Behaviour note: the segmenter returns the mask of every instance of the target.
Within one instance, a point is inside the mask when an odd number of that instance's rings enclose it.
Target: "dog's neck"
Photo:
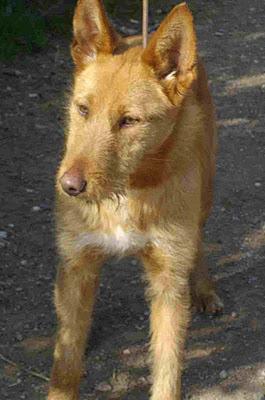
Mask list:
[[[172,173],[172,164],[174,164],[174,160],[170,159],[170,154],[174,147],[175,141],[175,136],[172,132],[168,137],[156,151],[145,156],[138,168],[130,177],[130,187],[133,189],[139,189],[155,187],[161,184],[169,179]]]

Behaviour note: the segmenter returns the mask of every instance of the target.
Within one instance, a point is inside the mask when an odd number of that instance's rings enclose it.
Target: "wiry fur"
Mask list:
[[[72,53],[76,66],[74,86],[69,109],[69,119],[65,155],[58,171],[57,190],[57,244],[61,260],[55,290],[55,301],[59,322],[59,327],[48,400],[77,400],[79,384],[82,372],[82,359],[88,334],[101,265],[110,256],[136,255],[142,260],[148,284],[147,293],[151,310],[151,364],[153,376],[152,400],[179,400],[181,395],[181,371],[186,331],[190,316],[190,282],[192,297],[200,307],[214,312],[221,308],[221,302],[215,293],[203,259],[202,248],[202,228],[212,206],[212,184],[214,173],[216,139],[213,107],[203,66],[196,53],[196,38],[191,15],[185,3],[175,7],[151,38],[145,50],[138,46],[139,37],[121,39],[109,24],[101,0],[79,0],[75,14]],[[81,176],[87,183],[86,189],[76,197],[71,197],[62,191],[61,180],[66,172],[71,176]],[[80,106],[88,112],[80,116]]]

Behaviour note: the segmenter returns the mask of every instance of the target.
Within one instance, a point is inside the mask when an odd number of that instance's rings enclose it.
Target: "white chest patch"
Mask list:
[[[107,253],[113,255],[123,255],[127,253],[131,253],[144,248],[148,241],[148,235],[133,231],[125,231],[119,224],[113,232],[109,234],[100,232],[96,232],[84,233],[80,234],[77,239],[76,248],[79,250],[87,246],[95,246],[100,247]]]

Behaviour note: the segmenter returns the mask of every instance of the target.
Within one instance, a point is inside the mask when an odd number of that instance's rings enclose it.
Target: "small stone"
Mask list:
[[[14,228],[16,226],[12,223],[10,223],[7,225],[11,228]]]
[[[260,182],[255,182],[254,186],[257,187],[261,187],[262,186]]]
[[[125,31],[125,33],[129,35],[133,35],[137,33],[137,29],[127,28],[126,26]]]
[[[130,355],[131,353],[129,349],[125,349],[124,351],[123,349],[123,354],[126,355]]]
[[[109,386],[109,384],[105,382],[101,382],[101,383],[97,385],[96,390],[100,391],[101,392],[106,392],[111,391],[112,388],[110,384]]]
[[[27,264],[27,260],[21,260],[20,264],[23,266],[26,266]]]
[[[27,193],[32,193],[35,191],[33,189],[27,188],[25,189]]]
[[[29,93],[28,97],[31,98],[37,98],[38,96],[38,94],[36,93]]]
[[[39,124],[35,124],[36,129],[42,130],[47,128],[45,127],[47,126]]]
[[[227,371],[223,370],[222,370],[219,375],[221,379],[225,379],[229,376],[228,375]]]
[[[259,374],[261,378],[265,378],[265,369],[262,369],[259,373]]]
[[[16,334],[16,339],[20,341],[24,340],[23,339],[23,336],[19,333]]]
[[[145,386],[149,384],[148,379],[144,377],[140,377],[138,380],[138,382],[141,386]]]
[[[32,209],[33,212],[38,212],[42,209],[38,206],[33,206]]]
[[[130,17],[130,22],[134,24],[138,24],[140,22],[138,20],[131,18]]]
[[[137,266],[137,260],[133,259],[131,262],[131,264],[135,266],[136,264]]]
[[[3,230],[1,230],[0,233],[0,239],[7,239],[7,232]]]
[[[237,313],[236,312],[232,312],[231,315],[232,318],[236,318],[237,317]]]

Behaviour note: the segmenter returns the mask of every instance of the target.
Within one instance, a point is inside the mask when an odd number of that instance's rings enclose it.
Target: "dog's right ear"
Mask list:
[[[119,41],[119,37],[110,23],[105,12],[102,0],[78,0],[73,19],[73,40],[71,50],[72,57],[78,69],[84,68],[91,60],[95,59],[98,53],[112,54],[117,46]]]

